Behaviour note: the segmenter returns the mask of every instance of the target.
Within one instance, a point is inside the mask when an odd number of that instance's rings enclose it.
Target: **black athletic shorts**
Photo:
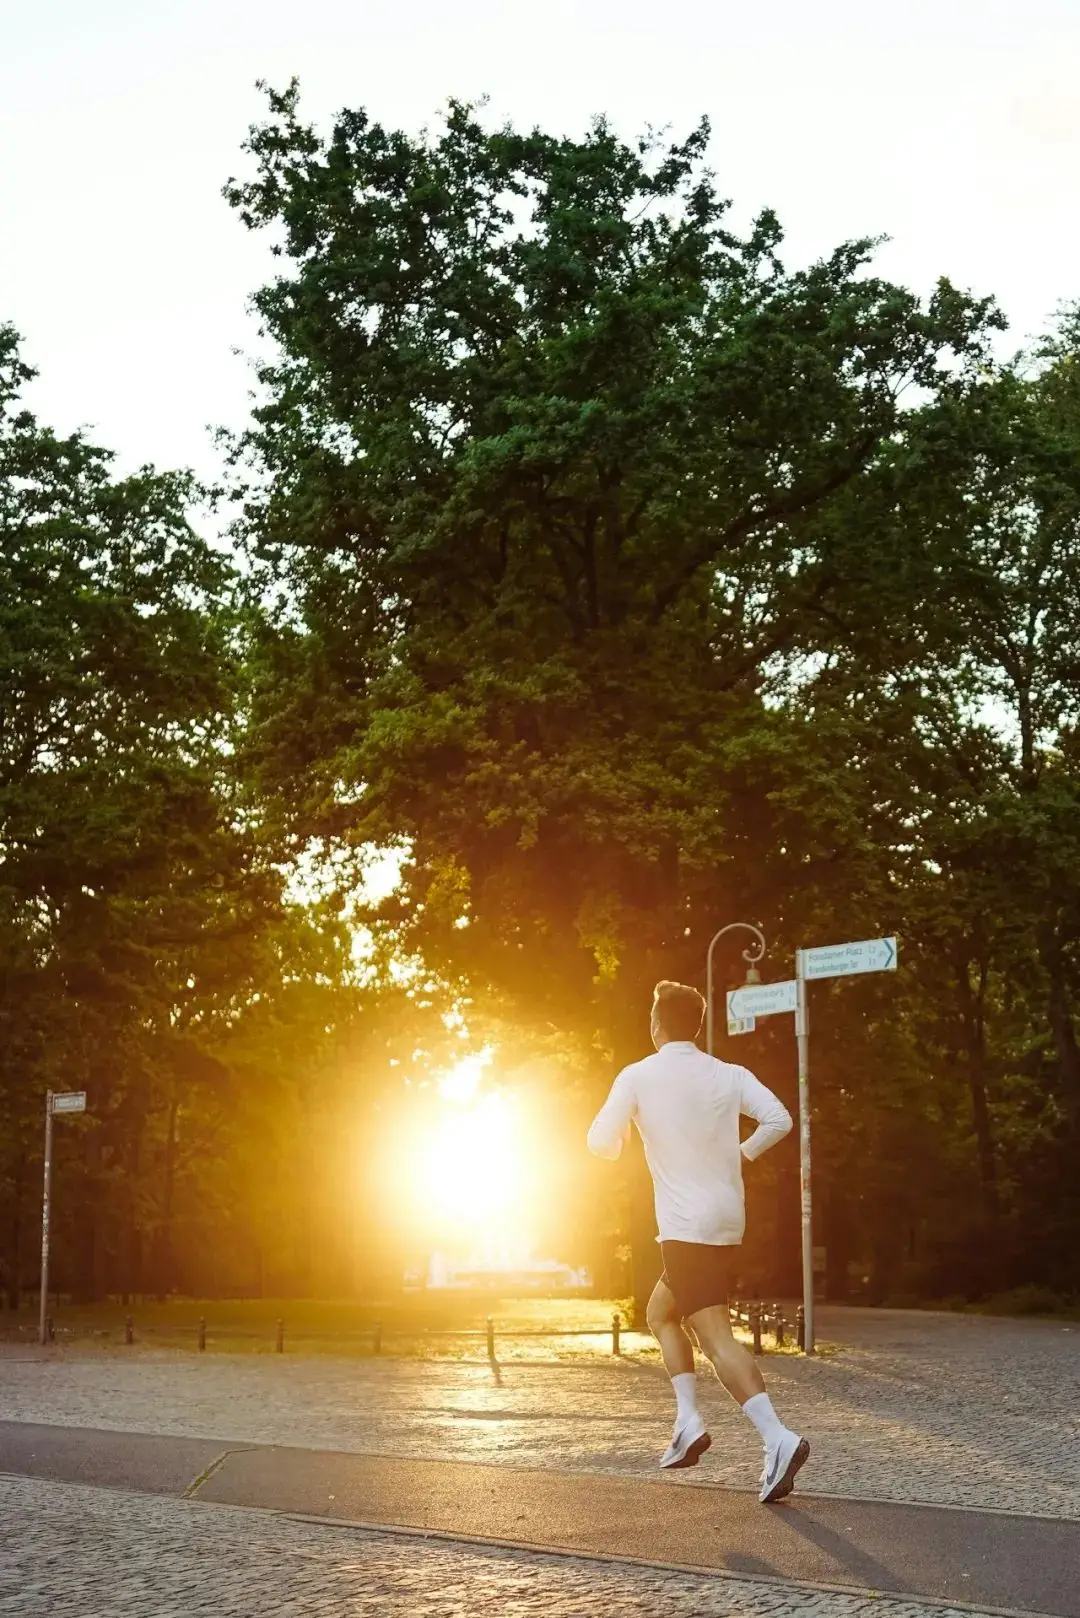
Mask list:
[[[731,1246],[718,1246],[678,1241],[663,1241],[661,1245],[664,1262],[662,1280],[673,1294],[680,1316],[685,1319],[706,1308],[728,1305],[732,1262],[739,1248]]]

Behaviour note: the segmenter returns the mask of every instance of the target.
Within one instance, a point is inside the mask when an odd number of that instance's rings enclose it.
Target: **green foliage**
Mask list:
[[[289,1151],[304,1134],[313,1099],[360,1013],[349,930],[329,906],[286,903],[284,851],[267,833],[239,765],[247,635],[235,605],[233,569],[189,527],[190,480],[149,470],[117,481],[106,454],[78,435],[61,441],[17,405],[18,390],[31,376],[8,329],[0,333],[0,1148],[0,1251],[10,1293],[33,1274],[35,1194],[40,1185],[40,1140],[46,1089],[88,1089],[88,1116],[58,1129],[60,1208],[56,1279],[87,1294],[180,1285],[205,1247],[252,1286],[253,1252],[306,1190],[291,1178]],[[258,1188],[269,1176],[288,1187],[260,1218]]]
[[[697,958],[718,898],[760,910],[765,893],[746,867],[751,832],[767,814],[766,842],[832,849],[852,820],[851,796],[819,758],[820,738],[769,700],[785,666],[816,649],[816,624],[851,554],[862,488],[903,487],[914,452],[899,395],[912,386],[947,407],[981,354],[989,312],[942,285],[928,307],[868,273],[866,244],[848,246],[806,272],[783,269],[778,224],[767,213],[740,239],[703,164],[704,126],[681,145],[626,147],[601,123],[583,141],[484,130],[467,107],[453,105],[439,138],[412,140],[345,113],[325,146],[298,119],[295,91],[271,98],[271,121],[251,137],[258,177],[229,191],[247,224],[274,225],[294,268],[255,298],[279,357],[261,375],[267,398],[237,455],[256,465],[265,497],[251,499],[245,532],[254,556],[271,559],[307,634],[286,616],[278,643],[319,674],[267,681],[260,710],[275,787],[303,795],[297,810],[364,843],[405,836],[416,855],[402,888],[399,929],[443,970],[535,1006],[541,1019],[595,1023],[597,997],[639,988],[662,957]],[[825,792],[792,783],[805,767]]]
[[[18,405],[29,373],[7,328],[0,335],[0,1242],[13,1291],[27,1269],[45,1087],[88,1087],[93,1113],[61,1136],[70,1210],[58,1262],[81,1290],[346,1291],[401,1272],[392,1230],[358,1244],[343,1207],[370,1233],[381,1223],[380,1178],[426,1074],[456,1048],[449,1007],[490,1036],[568,1154],[613,1066],[642,1051],[650,985],[661,975],[700,980],[708,938],[727,920],[762,921],[776,978],[798,944],[899,933],[901,973],[813,990],[816,1207],[833,1296],[1074,1295],[1080,1230],[1080,757],[1080,316],[1066,310],[1035,353],[1003,367],[989,357],[997,310],[942,282],[925,301],[877,276],[870,241],[793,270],[768,210],[740,234],[705,162],[709,130],[627,145],[601,120],[580,139],[486,127],[474,108],[453,103],[438,131],[413,138],[346,110],[326,138],[301,120],[296,86],[270,99],[229,199],[248,228],[270,232],[281,273],[254,297],[269,350],[250,427],[230,448],[240,515],[230,558],[193,532],[191,481],[149,469],[124,479],[82,435],[59,440]],[[558,1181],[549,1228],[617,1286],[628,1238],[640,1263],[648,1203],[634,1181]],[[794,1288],[797,1193],[791,1145],[753,1175],[745,1282]],[[791,1026],[776,1018],[730,1051],[793,1102]],[[377,904],[362,887],[372,850],[399,854],[401,883]]]
[[[625,144],[601,121],[582,140],[486,129],[470,107],[452,104],[442,129],[416,139],[346,111],[326,139],[301,121],[296,87],[275,95],[248,145],[255,171],[227,192],[248,227],[272,230],[283,273],[254,300],[274,349],[252,428],[233,450],[250,475],[241,533],[264,598],[279,592],[253,687],[253,760],[286,828],[360,848],[405,840],[412,858],[374,925],[472,996],[476,1015],[515,1020],[522,1040],[562,1041],[565,1069],[604,1077],[644,1039],[644,994],[657,975],[697,976],[713,927],[741,915],[764,919],[778,952],[805,941],[897,931],[903,936],[906,986],[861,984],[832,999],[816,1042],[820,1200],[834,1287],[864,1266],[879,1297],[914,1265],[923,1288],[983,1285],[982,1269],[1032,1263],[1041,1224],[1057,1220],[1048,1267],[1069,1265],[1066,1139],[1075,1128],[1074,798],[1076,397],[1073,328],[1066,320],[1034,371],[990,363],[995,309],[942,283],[926,304],[873,274],[872,243],[848,244],[809,269],[789,270],[771,213],[737,235],[705,163],[706,127],[681,142]],[[783,1090],[789,1061],[780,1029],[768,1029],[751,1058]],[[1049,1153],[1055,1198],[1038,1193]]]

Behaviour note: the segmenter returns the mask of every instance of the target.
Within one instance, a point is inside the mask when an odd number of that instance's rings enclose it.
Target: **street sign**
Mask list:
[[[54,1115],[60,1114],[83,1113],[86,1109],[86,1092],[69,1092],[69,1093],[52,1094],[52,1111]]]
[[[52,1203],[53,1120],[55,1115],[84,1113],[86,1109],[86,1092],[53,1093],[50,1089],[46,1094],[46,1104],[42,1214],[41,1273],[39,1295],[39,1343],[44,1346],[48,1340],[47,1304],[48,1306]]]
[[[877,971],[895,971],[897,966],[897,941],[895,936],[798,950],[796,954],[796,969],[798,993],[795,1022],[798,1057],[803,1294],[805,1352],[813,1354],[815,1342],[814,1311],[818,1250],[813,1245],[809,1079],[809,1030],[807,982]]]
[[[830,978],[876,971],[895,970],[897,965],[897,942],[895,937],[889,937],[802,950],[802,975],[808,980]]]
[[[752,1016],[733,1019],[729,1016],[727,1028],[730,1037],[754,1032],[756,1027],[756,1019]]]
[[[797,999],[797,987],[795,979],[777,983],[746,985],[727,993],[727,1011],[729,1023],[743,1019],[795,1011]]]

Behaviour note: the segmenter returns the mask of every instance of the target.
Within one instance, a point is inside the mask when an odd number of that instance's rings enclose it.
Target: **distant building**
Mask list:
[[[407,1287],[424,1290],[486,1291],[505,1295],[520,1292],[534,1292],[546,1294],[591,1290],[592,1275],[585,1268],[577,1269],[552,1259],[535,1259],[524,1256],[489,1252],[474,1254],[463,1260],[451,1259],[439,1251],[431,1255],[425,1272],[413,1272],[405,1278]]]

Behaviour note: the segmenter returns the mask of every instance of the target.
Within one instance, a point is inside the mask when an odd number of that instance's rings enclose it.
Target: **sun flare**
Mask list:
[[[411,1200],[418,1224],[437,1243],[487,1244],[493,1240],[519,1242],[526,1235],[534,1165],[520,1108],[512,1095],[497,1089],[480,1092],[483,1074],[491,1058],[484,1052],[457,1065],[441,1080],[431,1113],[414,1138],[409,1173]]]
[[[491,1063],[493,1052],[486,1047],[481,1052],[465,1057],[440,1077],[437,1087],[439,1095],[446,1100],[456,1102],[468,1102],[474,1099],[480,1087],[484,1073]]]

